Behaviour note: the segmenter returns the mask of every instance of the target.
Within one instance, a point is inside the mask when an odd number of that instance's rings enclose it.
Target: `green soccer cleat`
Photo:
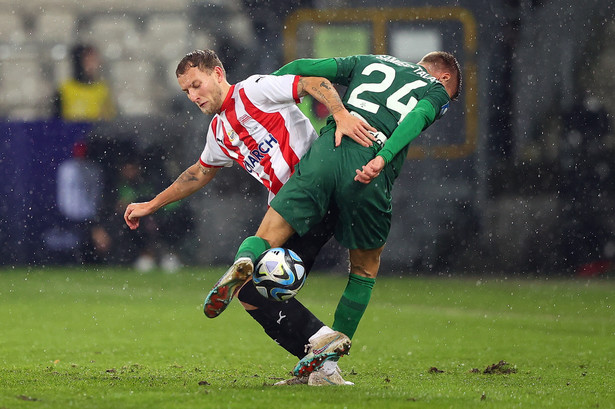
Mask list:
[[[226,272],[218,281],[208,295],[204,303],[204,314],[209,318],[214,318],[221,314],[227,307],[236,293],[252,274],[254,266],[252,260],[247,257],[241,257],[235,261],[231,267]]]

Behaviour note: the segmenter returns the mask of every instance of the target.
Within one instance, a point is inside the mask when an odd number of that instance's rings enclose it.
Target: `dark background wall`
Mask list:
[[[394,226],[383,257],[383,272],[465,273],[472,274],[495,271],[533,274],[580,273],[598,262],[611,262],[615,257],[613,154],[614,148],[612,75],[615,70],[615,50],[608,40],[615,34],[614,9],[608,2],[593,0],[582,3],[571,1],[469,1],[388,1],[386,7],[458,7],[469,10],[477,24],[477,48],[474,55],[464,57],[476,62],[477,113],[476,150],[458,159],[409,159],[394,190]],[[1,265],[57,262],[45,249],[44,232],[59,221],[54,199],[57,164],[69,156],[73,141],[85,137],[104,145],[123,140],[142,152],[155,145],[165,152],[163,164],[168,184],[200,155],[209,118],[197,112],[180,94],[170,78],[166,89],[152,93],[153,106],[146,113],[122,112],[114,122],[103,124],[66,124],[41,117],[32,118],[22,106],[0,103],[2,146],[0,154],[1,203],[0,214]],[[223,170],[213,185],[188,199],[193,218],[192,238],[180,247],[185,264],[228,265],[241,239],[254,232],[265,209],[266,197],[262,188],[236,168]],[[245,40],[222,24],[208,33],[209,44],[192,36],[178,48],[182,53],[193,48],[211,47],[225,50],[224,60],[233,82],[244,77],[255,67],[264,70],[284,63],[281,25],[265,26],[261,1],[235,8],[194,1],[163,13],[194,21],[197,17],[204,27],[209,11],[216,11],[219,17],[250,24]],[[345,252],[333,242],[324,252],[321,268],[344,269]],[[177,58],[173,55],[170,62],[156,66],[151,80],[163,85]],[[280,11],[280,22],[300,6],[322,7],[318,1],[294,3]],[[383,7],[381,2],[340,1],[335,4],[346,8]],[[456,122],[444,119],[435,132],[456,135]],[[98,12],[80,9],[79,27],[94,19]],[[150,16],[156,10],[129,10],[128,16]],[[120,213],[110,218],[117,228],[126,230]],[[463,106],[454,107],[461,122],[466,119]],[[110,58],[109,66],[119,66],[122,56]],[[0,78],[0,87],[7,88],[6,75]],[[458,40],[444,38],[444,46]],[[7,39],[3,47],[17,47]],[[33,47],[34,39],[19,48]],[[3,53],[3,64],[12,61]],[[143,62],[161,57],[145,56]],[[422,143],[432,143],[428,134]]]

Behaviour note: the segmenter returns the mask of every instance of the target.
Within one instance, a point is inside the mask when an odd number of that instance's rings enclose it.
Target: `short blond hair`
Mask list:
[[[455,57],[450,53],[442,51],[435,51],[429,53],[423,57],[419,63],[427,63],[433,65],[436,70],[443,70],[449,72],[456,80],[456,85],[457,85],[455,94],[451,96],[451,100],[456,100],[461,92],[462,84],[462,75],[459,63]]]
[[[177,77],[184,74],[189,69],[193,67],[198,67],[201,71],[209,73],[216,67],[220,67],[225,72],[223,65],[216,53],[212,50],[208,49],[204,50],[195,50],[185,55],[179,63],[175,72]]]

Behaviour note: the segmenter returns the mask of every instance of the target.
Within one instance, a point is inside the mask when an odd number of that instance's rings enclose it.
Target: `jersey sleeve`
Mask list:
[[[422,98],[417,104],[412,111],[410,111],[388,139],[383,148],[379,151],[377,155],[382,157],[387,164],[406,146],[416,138],[421,132],[435,121],[437,113],[430,101]]]
[[[298,95],[298,85],[300,77],[295,75],[285,75],[281,76],[265,75],[257,75],[249,78],[243,82],[243,89],[250,100],[264,110],[270,111],[274,111],[290,104],[297,104],[301,101]]]
[[[228,167],[232,166],[233,160],[223,151],[221,146],[216,141],[216,127],[219,119],[215,116],[209,127],[206,139],[206,144],[199,159],[200,163],[205,167],[215,168]]]
[[[323,77],[332,80],[337,76],[338,65],[335,58],[326,58],[324,59],[300,59],[290,62],[273,73],[275,75],[280,75],[291,74],[303,76],[314,76]]]

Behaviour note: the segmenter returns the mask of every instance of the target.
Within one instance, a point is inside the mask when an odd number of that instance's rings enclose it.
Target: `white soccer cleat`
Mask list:
[[[252,274],[254,268],[252,260],[247,257],[241,257],[235,261],[231,267],[226,272],[218,281],[208,295],[204,303],[204,312],[207,317],[214,318],[221,314],[227,307],[236,293]]]
[[[299,361],[293,371],[293,375],[298,376],[306,376],[322,367],[323,363],[330,359],[338,360],[342,356],[348,354],[351,346],[351,340],[344,334],[334,330],[333,332],[325,334],[312,341],[307,355]]]
[[[354,383],[343,379],[340,368],[337,365],[337,360],[330,358],[324,366],[306,376],[295,376],[289,379],[280,381],[274,384],[274,386],[298,385],[321,386],[349,386],[354,385]]]
[[[341,372],[338,366],[336,364],[335,369],[328,371],[323,367],[311,373],[308,377],[308,385],[313,386],[350,386],[355,384],[349,381],[345,381],[341,375]]]

